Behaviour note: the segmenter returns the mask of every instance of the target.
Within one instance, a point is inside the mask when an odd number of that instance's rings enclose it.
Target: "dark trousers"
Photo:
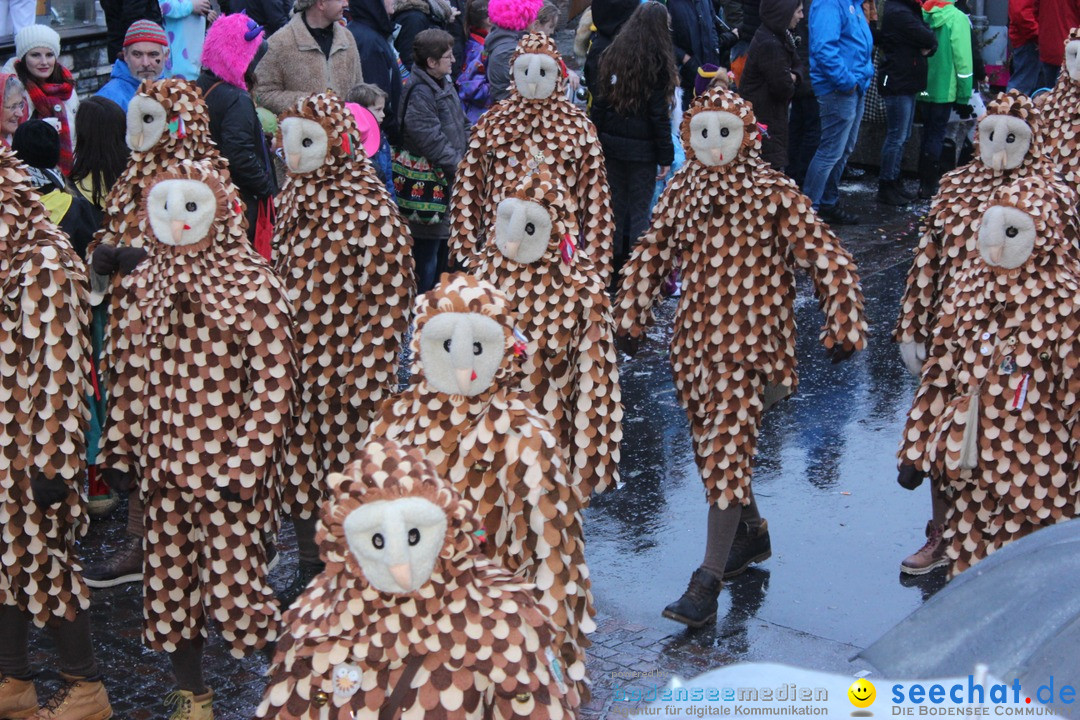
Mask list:
[[[923,131],[921,153],[930,157],[935,161],[940,160],[945,135],[952,110],[952,103],[937,103],[919,102],[923,123]]]
[[[786,173],[801,187],[805,179],[806,172],[820,142],[820,115],[816,97],[812,96],[802,97],[796,96],[792,101],[789,119],[788,138],[788,165]]]
[[[655,163],[630,161],[608,158],[606,164],[615,227],[613,279],[618,277],[619,271],[625,263],[638,239],[648,228],[651,204],[655,189],[658,168]]]
[[[424,236],[423,232],[416,232],[416,225],[411,225],[414,231],[413,238],[413,251],[417,288],[417,293],[424,293],[433,288],[441,274],[447,270],[448,246],[448,236]]]

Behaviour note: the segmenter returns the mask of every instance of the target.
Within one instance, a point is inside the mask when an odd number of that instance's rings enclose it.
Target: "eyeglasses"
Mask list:
[[[24,100],[17,103],[3,106],[4,110],[15,113],[25,111],[27,104],[25,100]]]
[[[442,56],[441,56],[440,60],[448,60],[452,61],[454,58],[453,52],[452,51]]]

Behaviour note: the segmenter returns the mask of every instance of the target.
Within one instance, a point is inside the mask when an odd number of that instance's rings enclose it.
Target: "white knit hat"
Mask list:
[[[35,48],[44,48],[52,50],[58,58],[60,54],[60,37],[56,31],[46,25],[34,24],[26,27],[19,31],[15,37],[16,55],[21,61],[27,53]]]

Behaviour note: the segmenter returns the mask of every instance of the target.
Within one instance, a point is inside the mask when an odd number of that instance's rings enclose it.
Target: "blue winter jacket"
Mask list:
[[[113,66],[110,80],[95,94],[116,102],[126,114],[130,102],[136,93],[141,83],[140,79],[132,75],[123,59],[117,59]]]
[[[809,25],[811,82],[815,95],[820,96],[835,92],[849,93],[857,84],[863,93],[869,88],[874,73],[871,55],[873,44],[870,28],[859,3],[848,0],[815,0],[810,6]]]

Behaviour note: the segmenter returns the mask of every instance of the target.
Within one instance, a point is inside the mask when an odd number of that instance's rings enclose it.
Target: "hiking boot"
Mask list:
[[[212,704],[213,700],[213,691],[209,689],[206,694],[196,696],[192,691],[178,690],[170,693],[165,699],[165,704],[172,709],[169,720],[213,720]]]
[[[943,526],[934,524],[931,519],[926,526],[926,543],[917,551],[902,561],[900,568],[901,573],[912,575],[922,575],[930,572],[938,567],[946,566],[949,562],[945,555],[945,544],[943,540]]]
[[[823,206],[818,213],[821,219],[831,225],[837,226],[850,225],[856,225],[860,223],[860,217],[844,210],[838,205],[827,208]]]
[[[750,565],[762,562],[771,556],[771,543],[766,520],[762,519],[760,526],[754,530],[749,527],[748,523],[740,522],[730,551],[723,578],[727,580],[737,576],[746,571]]]
[[[288,586],[278,594],[282,612],[292,605],[300,594],[305,590],[312,580],[320,574],[325,568],[324,563],[310,563],[300,562],[295,576]]]
[[[100,680],[92,680],[61,674],[63,682],[59,689],[46,701],[36,713],[31,716],[31,720],[105,720],[113,715],[104,685]]]
[[[83,575],[87,585],[92,588],[106,588],[133,582],[141,581],[143,576],[143,554],[141,538],[125,535],[123,545],[114,552],[112,556],[85,570]]]
[[[693,629],[715,621],[718,607],[717,598],[722,586],[722,580],[703,568],[698,568],[693,574],[686,590],[680,599],[668,605],[662,612],[662,616],[685,624]]]
[[[107,516],[116,508],[120,501],[119,496],[114,492],[110,490],[107,494],[91,495],[88,497],[87,508],[88,515],[93,518],[101,518]]]
[[[897,207],[904,207],[909,203],[909,199],[901,193],[898,187],[898,181],[894,180],[888,181],[883,179],[879,184],[877,195],[878,202]]]
[[[13,720],[27,718],[34,714],[39,708],[35,685],[32,680],[22,680],[5,676],[0,678],[0,718],[9,718]]]

